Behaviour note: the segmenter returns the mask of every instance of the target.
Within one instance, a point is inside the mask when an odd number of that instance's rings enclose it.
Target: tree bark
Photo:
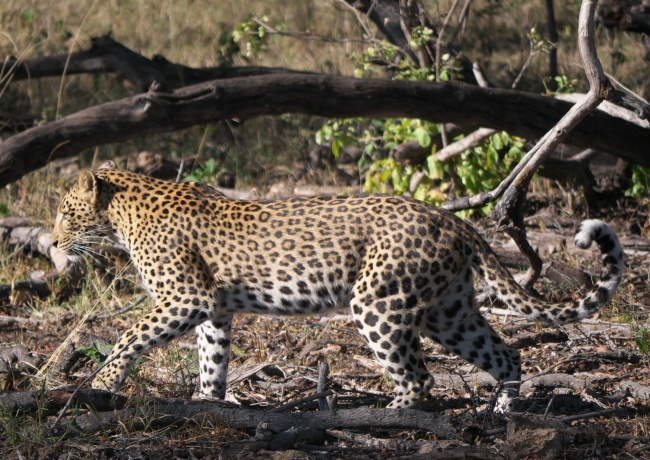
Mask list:
[[[547,27],[549,35],[549,40],[552,45],[549,51],[549,76],[553,79],[558,75],[557,62],[557,47],[559,38],[557,33],[553,0],[546,0],[547,16]],[[555,85],[555,81],[553,81],[553,85]]]
[[[147,134],[171,131],[234,117],[249,117],[298,113],[331,117],[407,117],[420,118],[435,122],[451,122],[471,128],[488,127],[531,139],[541,136],[570,109],[571,104],[530,93],[447,83],[394,81],[319,75],[282,74],[218,80],[182,88],[169,93],[154,91],[89,108],[55,121],[29,129],[0,143],[0,188],[55,159],[68,157],[95,146],[123,141]],[[650,144],[650,130],[602,113],[593,113],[567,137],[567,141],[583,148],[591,147],[611,153],[632,163],[649,167],[650,161],[646,146]]]
[[[297,73],[308,73],[282,68],[254,67],[225,67],[193,68],[171,62],[159,54],[150,59],[135,52],[108,36],[91,38],[91,47],[87,50],[66,54],[28,59],[20,61],[9,60],[4,67],[12,70],[11,80],[21,80],[48,77],[59,77],[64,74],[69,75],[91,73],[115,73],[136,85],[142,91],[146,91],[155,81],[162,89],[171,90],[211,80],[243,77],[255,75]]]
[[[388,429],[406,429],[425,430],[445,439],[456,436],[456,431],[451,425],[449,418],[414,410],[402,409],[398,410],[365,408],[320,412],[275,413],[241,408],[224,407],[220,404],[208,403],[182,403],[152,407],[144,406],[138,409],[124,409],[117,411],[90,413],[72,418],[64,418],[53,431],[73,435],[96,433],[118,428],[122,424],[131,422],[137,427],[143,427],[142,420],[151,419],[151,427],[163,427],[175,424],[184,424],[190,421],[200,422],[207,419],[235,429],[253,429],[262,423],[266,423],[276,432],[284,431],[296,426],[320,430],[331,428],[364,428],[369,426]]]

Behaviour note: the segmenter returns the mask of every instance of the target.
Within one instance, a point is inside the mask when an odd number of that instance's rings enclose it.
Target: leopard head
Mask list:
[[[60,203],[51,236],[52,245],[60,250],[73,259],[84,253],[90,253],[88,246],[94,243],[98,243],[103,237],[111,236],[113,232],[108,218],[107,207],[101,197],[101,182],[92,171],[84,170],[80,174],[78,181],[63,198]]]

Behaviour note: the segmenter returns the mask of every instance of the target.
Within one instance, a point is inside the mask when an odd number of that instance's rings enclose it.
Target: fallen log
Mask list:
[[[298,113],[330,117],[414,117],[438,123],[451,122],[470,129],[484,127],[507,131],[513,135],[533,139],[543,136],[571,107],[570,103],[530,93],[449,83],[442,83],[349,78],[340,76],[297,74],[265,75],[217,80],[181,88],[172,92],[150,91],[146,93],[92,107],[17,134],[0,143],[0,188],[55,159],[69,157],[91,147],[128,140],[145,134],[166,132],[235,117],[247,118],[259,116]],[[644,147],[650,143],[650,130],[624,120],[596,111],[583,120],[568,136],[566,141],[582,148],[593,148],[610,153],[637,165],[650,166],[650,160]]]
[[[254,429],[264,422],[276,432],[285,431],[297,426],[307,429],[325,430],[329,428],[350,429],[370,427],[388,429],[410,429],[425,430],[443,439],[447,439],[456,435],[456,431],[452,426],[449,418],[415,410],[403,409],[374,409],[370,408],[340,409],[336,411],[316,412],[276,413],[240,408],[225,407],[215,403],[183,401],[176,404],[149,406],[73,416],[64,417],[56,426],[52,427],[53,432],[68,437],[110,431],[126,424],[135,430],[157,428],[173,425],[184,425],[189,422],[200,423],[205,420],[234,429]]]

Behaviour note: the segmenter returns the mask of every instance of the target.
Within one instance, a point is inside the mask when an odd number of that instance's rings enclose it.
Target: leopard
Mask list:
[[[265,200],[234,200],[203,183],[166,181],[116,168],[112,163],[98,169],[81,171],[77,181],[60,201],[51,235],[52,246],[76,260],[102,238],[111,238],[126,248],[154,304],[149,312],[122,334],[93,380],[92,387],[119,393],[136,359],[146,351],[195,330],[198,344],[199,382],[195,397],[216,400],[225,398],[233,318],[237,314],[318,315],[348,306],[356,327],[394,384],[394,397],[386,408],[415,408],[429,397],[435,383],[425,364],[420,340],[427,337],[500,381],[499,405],[502,411],[509,411],[518,395],[522,366],[519,350],[508,346],[484,317],[477,305],[474,274],[482,278],[494,296],[529,320],[553,325],[579,321],[596,313],[613,298],[623,273],[623,252],[615,232],[605,223],[596,219],[584,220],[578,227],[574,244],[585,250],[596,241],[603,265],[590,290],[577,299],[549,303],[520,286],[487,242],[469,222],[446,210],[408,197],[386,194],[350,196],[320,196]]]

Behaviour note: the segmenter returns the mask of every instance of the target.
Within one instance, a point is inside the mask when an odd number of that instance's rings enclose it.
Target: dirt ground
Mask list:
[[[81,383],[97,366],[91,358],[102,352],[101,341],[112,343],[150,304],[139,289],[123,297],[119,304],[103,299],[100,313],[111,313],[140,301],[132,310],[102,319],[82,321],[81,313],[69,310],[45,316],[25,303],[5,302],[0,308],[0,383],[4,392],[0,396],[0,452],[8,458],[144,458],[168,459],[177,458],[448,458],[650,458],[650,415],[646,399],[650,398],[650,373],[647,355],[650,332],[646,322],[650,306],[648,236],[642,226],[632,227],[628,219],[609,215],[612,225],[623,240],[626,254],[626,273],[616,299],[597,316],[575,325],[551,327],[531,323],[495,304],[485,303],[481,310],[508,343],[522,350],[524,381],[516,413],[507,417],[491,412],[497,387],[490,377],[431,341],[423,341],[427,365],[437,382],[429,400],[421,408],[422,412],[401,411],[395,424],[383,408],[390,401],[392,385],[345,313],[331,317],[238,317],[234,328],[227,408],[200,400],[189,406],[195,416],[165,417],[162,410],[189,398],[198,380],[193,332],[168,346],[158,348],[141,360],[123,393],[129,398],[109,409],[100,407],[100,396],[91,392],[64,409],[71,387]],[[545,260],[598,274],[598,256],[591,251],[580,254],[569,249],[577,220],[561,218],[545,209],[529,220],[531,236]],[[587,288],[576,283],[556,283],[543,278],[535,287],[542,297],[556,300],[580,295]],[[223,420],[220,410],[239,411],[252,419],[270,413],[287,419],[248,426]],[[480,228],[492,246],[507,250],[509,241],[491,227]],[[93,417],[106,423],[75,431],[75,417]],[[47,372],[48,384],[42,387],[36,376],[56,351],[61,353]],[[32,395],[38,400],[35,407],[21,405],[20,395]],[[81,327],[66,347],[59,347],[79,322]],[[68,428],[62,432],[51,428],[59,415]],[[137,411],[145,407],[157,407],[146,420]],[[331,426],[315,425],[325,415]],[[355,411],[367,419],[353,419]],[[85,345],[84,353],[74,352]]]

